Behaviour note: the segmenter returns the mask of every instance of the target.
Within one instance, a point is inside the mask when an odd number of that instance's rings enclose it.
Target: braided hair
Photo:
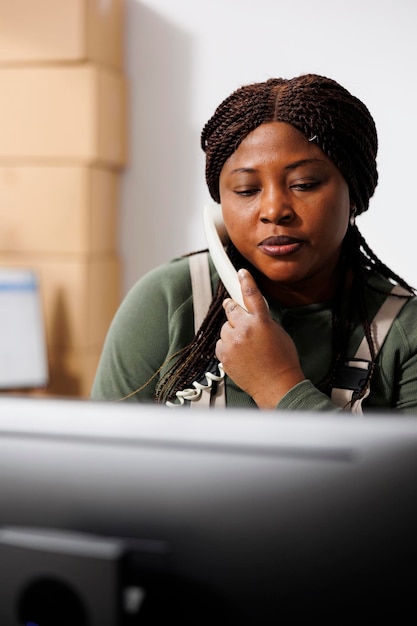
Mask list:
[[[220,172],[225,162],[237,148],[245,137],[261,124],[276,121],[290,124],[310,140],[315,142],[340,170],[349,186],[352,202],[356,207],[358,215],[367,209],[378,180],[376,161],[378,142],[374,121],[365,105],[335,81],[318,75],[308,74],[290,80],[274,79],[241,87],[229,96],[217,109],[202,131],[201,145],[206,154],[206,180],[211,196],[216,202],[220,202],[219,187]]]
[[[201,146],[206,156],[206,182],[213,201],[220,202],[219,181],[221,171],[226,161],[235,151],[248,134],[262,124],[276,121],[288,123],[303,134],[310,142],[315,142],[337,167],[348,184],[351,201],[357,216],[367,210],[378,181],[376,159],[378,144],[375,123],[366,106],[346,89],[332,79],[314,74],[307,74],[290,79],[276,78],[240,87],[222,102],[205,125],[201,134]],[[330,393],[337,366],[345,356],[351,322],[355,314],[359,315],[370,350],[372,362],[366,387],[362,391],[362,395],[371,380],[376,358],[365,299],[364,287],[366,271],[374,271],[414,293],[412,288],[378,259],[366,242],[355,224],[350,223],[343,244],[340,288],[333,302],[333,357],[328,373],[318,386],[326,393]],[[156,389],[155,400],[162,403],[175,396],[175,392],[188,386],[210,367],[221,328],[226,319],[222,303],[228,295],[220,280],[206,317],[191,343],[183,350],[178,360],[163,376]],[[349,269],[353,276],[348,319],[342,317],[342,297],[347,285]],[[227,251],[236,268],[251,267],[230,241]]]

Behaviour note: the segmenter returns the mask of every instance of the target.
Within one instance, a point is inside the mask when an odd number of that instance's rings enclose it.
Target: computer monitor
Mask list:
[[[39,276],[30,269],[0,267],[0,389],[7,390],[46,387],[48,380],[48,373],[47,351],[44,320]]]
[[[73,400],[8,397],[0,399],[0,623],[9,626],[18,624],[100,626],[176,622],[183,624],[267,624],[318,623],[349,624],[392,614],[397,621],[414,606],[417,535],[417,419],[394,414],[357,417],[351,415],[242,410],[194,411],[153,406]]]

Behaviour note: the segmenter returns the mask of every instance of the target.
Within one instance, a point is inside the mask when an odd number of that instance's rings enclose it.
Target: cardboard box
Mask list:
[[[0,0],[0,63],[8,63],[79,62],[92,61],[121,70],[123,62],[124,14],[125,5],[124,0]]]
[[[0,253],[0,267],[31,269],[36,272],[39,279],[44,313],[48,351],[52,352],[55,348],[80,349],[101,349],[110,324],[120,302],[120,264],[116,253],[90,258],[85,255],[56,255]]]
[[[89,64],[73,66],[0,67],[0,160],[45,159],[88,164],[100,164],[118,168],[126,164],[126,85],[123,75]]]
[[[117,248],[118,225],[119,175],[110,169],[82,166],[4,166],[0,166],[0,251],[9,252],[76,253],[88,253],[92,254],[115,252]]]
[[[99,349],[87,350],[61,350],[54,350],[50,355],[49,364],[49,370],[50,376],[48,384],[44,391],[44,395],[63,396],[89,397],[90,395],[101,352]]]
[[[55,349],[49,358],[49,381],[44,387],[28,389],[24,388],[4,391],[0,389],[0,394],[9,393],[38,397],[67,397],[88,398],[91,394],[91,390],[101,354],[101,350],[95,349],[77,350],[59,349]]]

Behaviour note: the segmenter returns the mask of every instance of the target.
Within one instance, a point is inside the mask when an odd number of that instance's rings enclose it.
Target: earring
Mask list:
[[[358,209],[354,206],[351,207],[350,218],[350,225],[353,226],[355,225],[355,219],[357,210]]]

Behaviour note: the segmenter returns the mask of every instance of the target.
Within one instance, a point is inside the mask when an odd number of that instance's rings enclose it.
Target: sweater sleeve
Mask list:
[[[317,389],[310,380],[304,380],[291,389],[282,399],[276,408],[281,410],[318,411],[326,411],[341,412],[342,409],[333,404],[329,397]]]
[[[403,308],[393,324],[381,351],[378,370],[376,372],[374,384],[382,389],[385,395],[385,404],[406,413],[417,413],[417,331],[416,327],[417,311],[417,299],[413,298]],[[390,398],[386,390],[392,390]]]
[[[173,352],[186,342],[190,341],[193,335],[191,287],[187,260],[181,259],[155,269],[142,278],[129,292],[120,306],[112,322],[107,335],[91,392],[91,398],[97,400],[125,400],[143,402],[152,402],[155,386],[158,381],[159,371]],[[180,329],[177,320],[182,320]]]

